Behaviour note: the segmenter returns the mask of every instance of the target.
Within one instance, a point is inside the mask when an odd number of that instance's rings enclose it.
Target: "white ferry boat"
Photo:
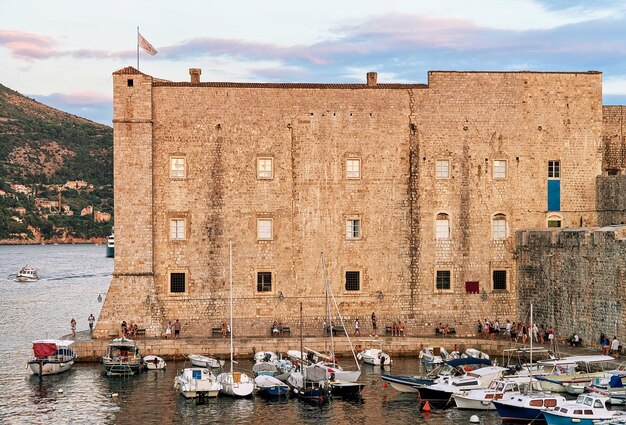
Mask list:
[[[36,281],[40,280],[39,279],[36,269],[31,267],[25,266],[18,272],[17,276],[17,280],[21,282]]]
[[[112,230],[112,232],[110,236],[108,236],[107,241],[106,253],[106,257],[113,258],[114,256],[115,251],[114,246],[114,230]]]

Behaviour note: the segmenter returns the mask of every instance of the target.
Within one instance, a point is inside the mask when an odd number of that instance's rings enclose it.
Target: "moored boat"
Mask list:
[[[192,362],[194,366],[209,368],[219,368],[224,367],[225,361],[210,357],[197,354],[191,354],[186,357]]]
[[[566,402],[550,411],[545,411],[543,414],[548,425],[568,425],[574,423],[581,425],[595,425],[599,420],[620,419],[626,419],[626,412],[620,411],[614,411],[607,409],[606,405],[608,401],[609,397],[599,394],[582,394],[573,402]]]
[[[467,391],[469,392],[455,393],[452,396],[458,409],[479,410],[494,410],[496,409],[492,402],[494,400],[501,399],[505,393],[513,393],[521,391],[517,383],[504,380],[493,380],[486,389],[478,389]]]
[[[538,392],[527,394],[509,394],[505,395],[500,399],[492,401],[503,422],[519,422],[527,424],[530,423],[545,422],[543,413],[558,406],[566,401],[564,397],[557,394]]]
[[[145,356],[142,358],[142,362],[144,365],[145,369],[150,370],[160,370],[165,369],[166,365],[166,364],[165,360],[160,357],[153,355],[147,355],[149,356]]]
[[[210,369],[199,367],[189,367],[181,370],[175,379],[175,388],[180,394],[186,398],[193,398],[216,397],[218,396],[221,386],[217,380],[217,378]]]
[[[612,366],[608,366],[614,359],[613,357],[601,355],[590,355],[586,356],[575,356],[558,359],[547,360],[537,362],[537,364],[543,367],[544,373],[540,376],[534,376],[534,378],[541,382],[541,386],[545,391],[558,392],[566,392],[569,386],[573,385],[572,390],[576,390],[585,386],[590,385],[594,378],[609,376],[610,370]]]
[[[328,401],[330,395],[326,370],[317,365],[313,365],[304,367],[297,371],[291,373],[287,381],[293,392],[297,397],[306,401],[310,401],[318,403],[323,403]]]
[[[107,353],[102,357],[101,361],[104,367],[105,373],[110,376],[115,375],[133,375],[141,371],[142,361],[139,349],[133,340],[122,337],[111,341],[108,346]]]
[[[108,236],[107,240],[106,253],[106,257],[113,258],[115,253],[114,242],[114,232],[112,228],[112,232],[110,236]]]
[[[34,281],[38,281],[39,277],[36,269],[32,267],[26,266],[21,268],[17,275],[17,281],[24,282]]]
[[[392,362],[391,356],[385,352],[381,349],[373,348],[367,348],[360,352],[357,357],[358,358],[363,360],[363,362],[371,365],[380,366],[390,365]]]
[[[260,375],[255,378],[255,383],[258,389],[259,394],[270,397],[275,397],[284,396],[289,393],[289,386],[281,381],[271,376],[264,375]]]
[[[68,371],[71,367],[78,356],[71,347],[75,342],[72,340],[64,340],[46,339],[33,341],[33,347],[34,357],[27,362],[32,372],[37,375],[49,375],[62,373]]]

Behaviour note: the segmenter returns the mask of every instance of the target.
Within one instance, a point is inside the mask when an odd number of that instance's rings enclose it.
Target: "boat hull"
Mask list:
[[[473,399],[465,396],[461,394],[455,394],[452,396],[455,402],[458,409],[475,410],[496,410],[496,408],[490,400],[483,400]]]
[[[106,249],[106,257],[109,258],[114,258],[115,254],[115,248],[112,246],[107,246]]]
[[[573,424],[580,425],[592,425],[596,424],[599,420],[603,420],[610,419],[608,416],[588,418],[580,417],[570,417],[566,416],[556,415],[551,412],[545,412],[544,416],[546,421],[547,425],[569,425]]]
[[[38,375],[51,375],[58,374],[66,372],[70,369],[74,362],[74,360],[64,362],[53,362],[45,361],[41,363],[41,370],[40,367],[40,362],[36,361],[29,361],[28,364],[33,374]]]
[[[532,409],[522,406],[514,406],[506,404],[502,404],[497,402],[492,402],[501,418],[503,422],[517,422],[528,423],[532,422],[533,424],[538,423],[546,423],[542,410],[538,409]]]
[[[395,389],[400,392],[415,393],[419,392],[418,387],[420,386],[431,385],[435,383],[433,380],[414,377],[409,376],[389,375],[382,375],[382,379],[387,382]]]
[[[344,398],[348,398],[359,397],[363,388],[365,384],[353,382],[332,382],[332,380],[329,384],[330,389],[330,393],[332,397]]]
[[[141,371],[141,366],[138,362],[136,363],[109,363],[105,361],[103,363],[105,373],[109,376],[116,376],[135,375]]]
[[[431,407],[442,409],[454,406],[454,402],[451,397],[452,393],[444,391],[433,389],[427,386],[418,388],[419,395],[422,401],[428,401]]]

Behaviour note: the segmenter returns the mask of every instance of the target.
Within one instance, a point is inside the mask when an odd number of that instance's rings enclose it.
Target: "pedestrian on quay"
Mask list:
[[[615,335],[614,338],[611,343],[610,350],[611,348],[611,353],[614,358],[619,359],[620,357],[619,348],[620,344],[618,339],[617,339]]]
[[[555,347],[555,339],[554,330],[552,326],[549,326],[547,331],[548,337],[548,342],[551,349],[554,349]]]
[[[88,320],[90,332],[91,333],[93,332],[93,328],[95,320],[95,316],[94,318],[93,314],[90,314],[88,318]]]
[[[603,355],[607,355],[609,354],[610,344],[608,337],[605,336],[602,342],[602,353]]]
[[[165,329],[165,338],[168,339],[171,337],[172,331],[172,326],[171,321],[168,321],[168,322]]]
[[[76,335],[76,323],[77,323],[75,319],[73,318],[72,318],[70,323],[71,327],[72,335],[74,338]]]
[[[358,317],[355,321],[355,330],[354,334],[355,336],[359,335],[360,337],[360,327],[359,320]]]
[[[176,320],[173,326],[174,332],[174,339],[179,339],[180,337],[181,325],[178,318]]]
[[[372,326],[372,336],[377,336],[377,319],[375,313],[376,312],[372,312],[371,318]]]

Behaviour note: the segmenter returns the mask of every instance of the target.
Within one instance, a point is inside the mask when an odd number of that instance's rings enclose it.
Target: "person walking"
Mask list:
[[[354,334],[355,336],[359,335],[360,337],[360,327],[359,320],[358,317],[355,321],[355,330]]]
[[[90,332],[91,333],[93,332],[93,328],[95,320],[95,316],[94,318],[93,314],[90,314],[88,318],[88,320]]]
[[[372,328],[372,336],[377,336],[377,321],[376,316],[374,311],[371,316]]]
[[[76,335],[76,323],[77,323],[75,319],[73,318],[72,318],[70,323],[71,327],[72,335],[74,338]]]
[[[176,320],[173,326],[174,332],[174,339],[179,339],[180,337],[181,325],[178,318]]]
[[[620,344],[618,339],[617,339],[615,335],[614,338],[611,343],[610,350],[611,348],[611,353],[614,358],[618,359],[620,358],[619,347]]]
[[[171,321],[168,321],[168,322],[165,329],[165,338],[168,339],[171,337],[172,331],[172,326]]]

